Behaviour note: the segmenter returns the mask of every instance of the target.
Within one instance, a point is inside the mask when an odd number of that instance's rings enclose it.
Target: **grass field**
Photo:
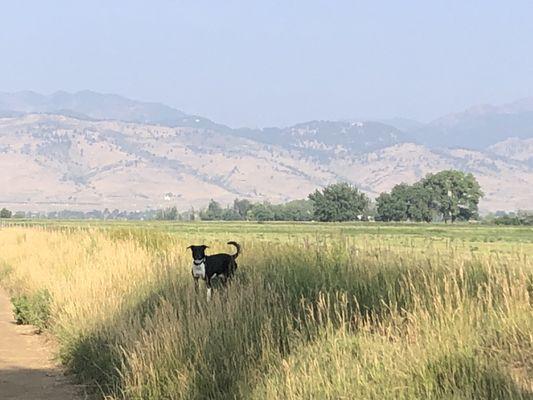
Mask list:
[[[70,371],[99,394],[116,399],[533,399],[533,230],[529,228],[478,226],[280,223],[103,223],[61,222],[21,222],[0,228],[0,283],[12,293],[19,319],[52,331],[60,345],[60,359]],[[234,239],[243,245],[237,277],[228,290],[218,290],[208,304],[203,291],[195,295],[190,274],[190,257],[185,248],[190,244],[208,243],[212,252],[233,250],[224,243]]]

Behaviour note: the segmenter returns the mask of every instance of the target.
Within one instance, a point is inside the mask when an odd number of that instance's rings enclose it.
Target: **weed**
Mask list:
[[[40,331],[48,327],[50,322],[50,308],[51,296],[47,289],[39,290],[28,295],[19,295],[12,298],[11,300],[14,307],[14,316],[18,324],[28,324],[36,326]]]

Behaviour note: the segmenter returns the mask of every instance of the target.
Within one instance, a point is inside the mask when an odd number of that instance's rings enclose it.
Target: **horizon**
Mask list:
[[[51,93],[57,90],[75,92],[87,89],[101,93],[111,93],[145,102],[156,102],[233,127],[289,126],[302,121],[317,120],[373,120],[403,118],[426,123],[444,115],[482,104],[504,104],[533,95],[533,59],[528,57],[533,29],[527,17],[533,10],[533,2],[513,1],[511,7],[495,2],[447,2],[427,4],[421,1],[381,6],[341,1],[333,7],[321,1],[259,4],[237,1],[225,3],[155,1],[148,6],[139,1],[98,2],[83,5],[57,0],[43,4],[34,0],[19,4],[6,4],[0,29],[0,47],[4,61],[0,67],[0,90],[8,92],[30,90],[40,93]]]
[[[333,119],[324,119],[312,118],[307,120],[295,121],[292,125],[317,121],[327,121],[334,122],[338,121],[357,122],[378,122],[394,126],[391,121],[398,120],[402,120],[424,125],[430,124],[435,121],[437,121],[443,117],[486,107],[499,107],[511,105],[523,102],[533,102],[533,96],[529,96],[515,99],[504,103],[482,103],[467,105],[464,109],[445,112],[428,121],[414,119],[401,115],[396,115],[376,117],[357,117]],[[85,93],[89,93],[107,96],[117,96],[131,101],[148,104],[155,104],[169,107],[193,117],[201,117],[206,118],[213,122],[225,125],[232,129],[247,128],[257,129],[280,128],[289,128],[291,125],[269,126],[233,126],[225,124],[211,118],[203,113],[193,114],[185,110],[173,107],[170,105],[160,101],[146,101],[141,99],[125,96],[119,93],[105,92],[101,92],[86,88],[76,91],[70,91],[59,89],[46,93],[40,92],[30,89],[26,89],[9,92],[0,90],[0,94],[16,95],[17,94],[30,94],[47,97],[51,97],[58,94],[64,94],[75,95]],[[36,112],[24,112],[27,114],[55,114],[55,112]],[[0,109],[0,111],[19,111],[17,110],[4,110]],[[402,130],[404,129],[396,128]]]

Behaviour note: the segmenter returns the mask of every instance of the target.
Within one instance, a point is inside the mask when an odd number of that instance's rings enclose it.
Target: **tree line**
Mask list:
[[[454,170],[446,170],[433,174],[429,174],[414,184],[402,183],[393,187],[391,191],[382,193],[372,202],[369,197],[353,185],[343,182],[332,184],[309,194],[307,199],[291,201],[281,204],[274,204],[267,202],[254,203],[246,199],[235,199],[232,205],[225,207],[215,200],[211,200],[206,208],[198,211],[192,209],[180,213],[176,207],[157,210],[149,210],[138,212],[130,212],[115,210],[93,211],[86,213],[75,211],[50,212],[45,217],[52,218],[162,220],[204,220],[211,221],[218,220],[237,221],[241,220],[264,221],[312,221],[335,222],[364,220],[393,221],[412,221],[423,222],[442,221],[447,222],[464,221],[478,218],[478,203],[483,194],[479,184],[472,174]],[[24,213],[14,215],[5,208],[0,211],[0,218],[24,217]]]
[[[419,181],[411,185],[404,183],[394,186],[390,192],[381,193],[374,203],[355,186],[344,182],[333,184],[309,194],[307,199],[288,202],[283,204],[259,203],[252,203],[248,200],[235,200],[232,206],[224,207],[212,199],[206,209],[201,211],[198,216],[200,220],[243,220],[266,221],[308,221],[337,222],[362,220],[427,222],[438,221],[451,222],[478,219],[478,203],[483,194],[479,184],[472,174],[454,170],[446,170],[433,174],[429,174]],[[170,217],[160,219],[176,219],[177,209],[160,215]]]
[[[296,200],[281,204],[272,204],[268,202],[257,203],[253,203],[245,199],[236,199],[231,207],[223,208],[218,202],[211,200],[207,208],[199,212],[199,219],[204,220],[222,220],[237,221],[242,220],[265,221],[310,221],[314,219],[314,209],[311,200]]]
[[[528,226],[533,226],[533,211],[519,210],[520,211],[507,213],[502,211],[494,213],[491,213],[485,216],[484,221],[498,225],[508,225],[521,226],[519,225]]]

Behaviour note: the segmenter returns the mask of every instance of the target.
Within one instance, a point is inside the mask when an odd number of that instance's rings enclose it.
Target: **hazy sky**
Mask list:
[[[234,126],[285,125],[303,120],[401,116],[425,120],[478,103],[501,103],[533,95],[533,1],[427,1],[319,1],[219,0],[205,1],[149,0],[65,1],[20,0],[1,3],[0,10],[0,91],[32,90],[44,93],[60,90],[75,91],[84,89],[121,94],[135,99],[157,101]]]

